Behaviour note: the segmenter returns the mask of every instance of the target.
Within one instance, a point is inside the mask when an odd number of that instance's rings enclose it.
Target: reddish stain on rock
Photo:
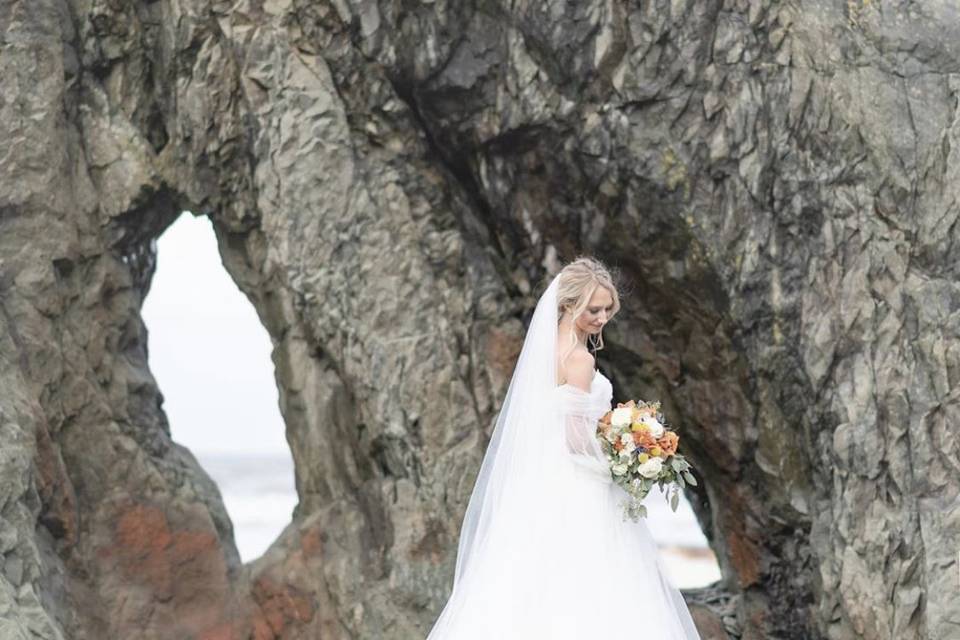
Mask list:
[[[98,549],[98,557],[106,564],[105,571],[123,576],[123,581],[149,589],[149,597],[142,601],[159,620],[168,614],[184,632],[212,640],[226,640],[234,637],[233,631],[224,621],[224,611],[230,588],[227,580],[226,569],[218,538],[213,530],[201,528],[208,524],[199,513],[178,513],[175,521],[158,507],[137,503],[120,508],[115,518],[112,544]]]
[[[159,509],[142,505],[135,505],[120,516],[115,527],[115,546],[107,552],[117,559],[128,576],[148,585],[154,589],[160,597],[169,597],[171,586],[171,566],[166,556],[166,549],[171,546],[173,537],[164,515]]]
[[[747,509],[744,497],[735,489],[731,489],[726,495],[728,499],[722,516],[726,523],[719,529],[725,532],[725,540],[728,554],[732,565],[735,569],[740,587],[745,588],[758,583],[760,574],[760,567],[759,563],[760,551],[754,538],[751,537],[748,527]]]
[[[523,343],[522,336],[518,335],[512,331],[506,330],[499,327],[491,327],[487,333],[486,349],[487,363],[503,380],[508,380],[513,371]]]
[[[241,636],[233,624],[228,622],[216,626],[203,632],[198,636],[197,640],[240,640]]]
[[[75,544],[77,536],[77,523],[76,500],[73,486],[69,478],[58,447],[53,442],[45,425],[41,421],[36,431],[36,451],[37,487],[41,500],[42,507],[39,520],[55,538],[62,539],[70,548]]]
[[[309,558],[322,555],[323,547],[322,533],[320,527],[315,526],[306,529],[301,532],[300,541],[301,552],[305,558]]]
[[[689,611],[702,640],[729,640],[730,636],[727,632],[721,618],[717,613],[702,605],[695,605],[690,606]]]
[[[277,637],[265,619],[261,617],[256,617],[253,621],[252,636],[253,640],[273,640]]]
[[[742,535],[732,531],[727,537],[727,544],[731,561],[737,572],[739,583],[743,588],[756,584],[759,577],[759,567],[758,563],[759,553],[754,543]]]
[[[267,577],[262,576],[254,582],[252,595],[260,610],[253,618],[253,631],[255,640],[270,640],[281,637],[287,628],[293,625],[309,623],[313,618],[316,610],[313,598],[290,585],[277,582]]]
[[[219,552],[218,540],[214,532],[201,530],[186,530],[172,531],[164,513],[159,508],[143,505],[135,505],[122,514],[117,522],[115,533],[115,540],[119,547],[115,552],[132,560],[144,561],[150,564],[162,564],[168,567],[182,565],[211,552]]]
[[[445,553],[444,552],[449,542],[446,534],[446,530],[442,523],[437,520],[431,519],[426,522],[425,530],[423,535],[411,549],[410,554],[413,559],[420,561],[428,561],[434,564],[439,564],[443,561]]]

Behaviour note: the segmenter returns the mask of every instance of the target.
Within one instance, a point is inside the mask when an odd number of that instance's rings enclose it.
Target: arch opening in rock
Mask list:
[[[292,457],[284,435],[284,423],[278,407],[278,394],[271,361],[271,341],[252,306],[223,267],[209,219],[184,213],[157,240],[157,267],[143,307],[143,319],[147,326],[150,368],[162,390],[172,438],[190,450],[217,485],[232,522],[237,549],[244,563],[261,556],[288,523],[297,501]]]
[[[648,526],[659,548],[664,566],[673,583],[681,589],[695,589],[709,586],[721,579],[721,571],[715,555],[696,517],[695,512],[687,496],[682,494],[676,512],[672,511],[666,501],[654,492],[646,501],[649,511]]]

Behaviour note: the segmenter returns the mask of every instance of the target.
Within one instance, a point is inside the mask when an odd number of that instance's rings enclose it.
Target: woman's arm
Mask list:
[[[594,366],[595,360],[594,356],[585,349],[578,349],[569,355],[566,364],[566,374],[567,383],[586,392],[590,391],[591,386],[594,375]]]

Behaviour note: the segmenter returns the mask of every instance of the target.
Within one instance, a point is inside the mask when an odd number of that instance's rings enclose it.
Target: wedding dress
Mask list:
[[[589,392],[568,384],[556,386],[557,275],[539,300],[483,462],[462,524],[453,589],[427,640],[599,640],[609,638],[641,638],[649,640],[687,640],[700,638],[680,592],[670,584],[661,566],[656,547],[644,522],[624,520],[620,504],[627,495],[611,481],[609,469],[595,436],[596,420],[612,407],[612,383],[596,370]]]

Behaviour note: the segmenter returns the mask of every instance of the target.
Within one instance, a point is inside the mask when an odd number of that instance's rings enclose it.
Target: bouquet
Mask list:
[[[696,486],[697,482],[692,473],[692,468],[683,456],[677,453],[679,437],[675,432],[665,426],[659,402],[631,402],[621,403],[601,417],[597,427],[597,436],[609,463],[613,481],[627,492],[629,499],[623,504],[624,516],[636,522],[638,518],[647,516],[646,506],[641,503],[655,484],[666,491],[665,497],[669,500],[672,510],[677,508],[680,490],[688,484]]]

